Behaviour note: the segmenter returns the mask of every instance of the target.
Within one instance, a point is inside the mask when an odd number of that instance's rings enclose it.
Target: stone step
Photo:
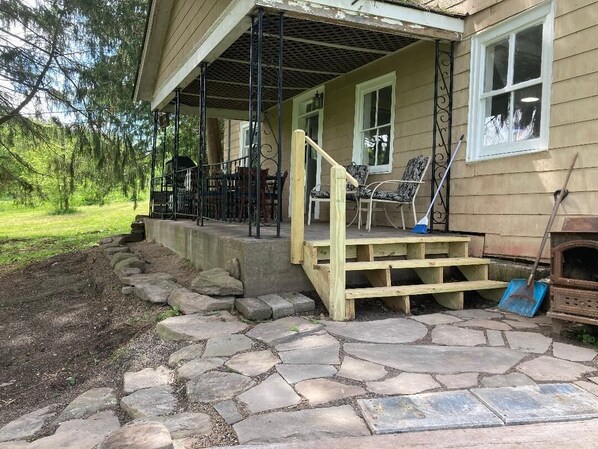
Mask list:
[[[493,281],[487,280],[485,281],[469,281],[434,284],[407,285],[384,287],[355,288],[346,290],[346,299],[359,299],[382,298],[401,296],[411,296],[431,294],[469,291],[488,290],[507,288],[508,283],[499,281]]]
[[[360,271],[386,269],[404,269],[417,268],[440,267],[487,265],[491,263],[489,259],[484,259],[465,257],[457,257],[455,258],[414,259],[400,260],[370,261],[364,262],[346,262],[345,267],[345,271]],[[315,264],[315,269],[330,271],[330,264],[324,263]]]

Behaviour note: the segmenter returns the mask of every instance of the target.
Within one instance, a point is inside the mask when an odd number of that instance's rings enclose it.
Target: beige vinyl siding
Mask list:
[[[233,0],[174,0],[168,28],[162,49],[160,62],[155,84],[157,91],[188,59],[193,50],[202,42],[206,33]]]
[[[224,159],[227,160],[229,152],[229,146],[230,148],[230,160],[234,160],[240,157],[241,148],[240,131],[240,126],[242,122],[237,120],[225,120],[224,123]],[[229,138],[229,131],[230,133],[230,141]]]
[[[554,203],[552,192],[561,187],[574,154],[579,151],[579,158],[568,187],[570,194],[561,207],[553,229],[560,229],[566,216],[598,215],[598,0],[556,0],[556,4],[549,144],[549,151],[466,164],[462,153],[452,170],[450,230],[485,234],[484,253],[488,255],[523,257],[534,257]],[[486,1],[489,7],[465,19],[466,39],[457,45],[455,64],[454,118],[455,136],[466,132],[469,96],[470,40],[471,35],[540,3],[535,0]],[[548,258],[550,252],[546,249],[543,257]]]

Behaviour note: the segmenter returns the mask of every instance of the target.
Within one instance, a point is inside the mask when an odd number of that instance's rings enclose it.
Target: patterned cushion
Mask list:
[[[369,172],[369,166],[365,165],[360,165],[352,163],[346,167],[346,170],[349,175],[353,176],[360,186],[365,185]],[[358,189],[350,183],[347,183],[347,192],[354,191]]]
[[[317,190],[315,188],[310,192],[310,196],[313,198],[330,198],[330,192]]]

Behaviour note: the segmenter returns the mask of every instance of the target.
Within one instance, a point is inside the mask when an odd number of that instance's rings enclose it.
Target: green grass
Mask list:
[[[141,204],[135,211],[132,202],[116,202],[102,206],[78,206],[75,213],[55,215],[50,207],[28,208],[14,205],[9,201],[0,201],[0,267],[13,266],[21,266],[59,254],[83,249],[95,245],[101,237],[130,232],[131,223],[137,214],[147,213],[147,204]]]

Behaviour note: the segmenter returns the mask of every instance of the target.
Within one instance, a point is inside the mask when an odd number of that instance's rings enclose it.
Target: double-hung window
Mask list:
[[[249,156],[250,134],[249,129],[249,122],[241,122],[239,129],[239,158],[244,158]],[[246,166],[248,165],[246,161],[240,161],[240,166]]]
[[[474,37],[472,43],[468,137],[469,146],[468,160],[473,161],[544,150],[548,148],[549,110],[550,102],[553,25],[552,2],[547,2],[487,30]]]
[[[356,90],[356,110],[354,128],[354,148],[353,159],[356,163],[369,165],[371,173],[389,173],[392,169],[393,136],[395,100],[394,101],[396,76],[394,72],[357,85]]]

